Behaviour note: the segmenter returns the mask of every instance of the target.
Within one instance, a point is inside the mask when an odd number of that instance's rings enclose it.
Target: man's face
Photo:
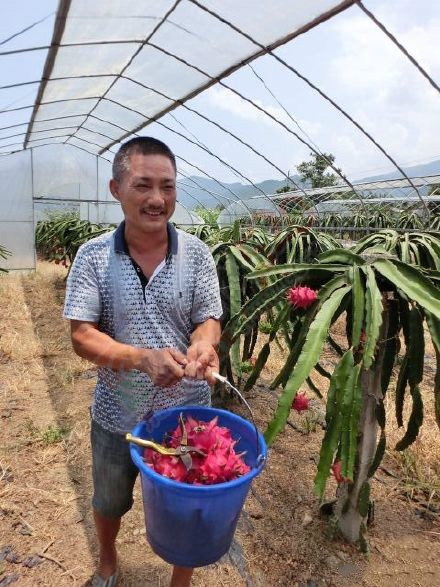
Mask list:
[[[126,226],[137,229],[144,233],[148,233],[166,230],[166,224],[174,212],[176,200],[176,174],[173,166],[169,158],[163,155],[144,155],[134,152],[130,157],[129,169],[125,173],[120,181],[111,180],[110,187],[112,194],[121,204],[125,216]]]

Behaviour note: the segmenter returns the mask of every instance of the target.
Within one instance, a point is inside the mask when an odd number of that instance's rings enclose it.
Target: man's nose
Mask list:
[[[165,204],[164,203],[164,199],[163,195],[159,186],[153,186],[148,195],[148,200],[150,204],[161,205]]]

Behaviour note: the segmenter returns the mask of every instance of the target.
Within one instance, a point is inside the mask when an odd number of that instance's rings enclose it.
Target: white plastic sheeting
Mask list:
[[[86,0],[61,0],[52,42],[24,146],[33,146],[49,141],[63,141],[97,154],[200,92],[242,65],[265,53],[265,47],[273,49],[327,17],[351,5],[353,1],[311,0],[307,2],[279,0],[204,0],[200,3],[195,0],[140,0],[134,4],[122,0],[109,0],[97,2]]]
[[[2,262],[2,267],[10,269],[31,269],[35,267],[34,231],[32,189],[32,174],[31,151],[23,151],[7,157],[0,158],[0,176],[2,180],[2,187],[0,197],[0,243],[13,254]]]
[[[246,200],[233,202],[220,212],[217,222],[220,227],[231,225],[237,220],[244,219],[248,219],[249,223],[252,224],[255,216],[258,215],[268,215],[276,217],[281,217],[282,213],[278,205],[268,197],[254,197]]]
[[[387,207],[395,207],[420,209],[422,213],[426,214],[426,210],[419,196],[414,195],[415,191],[413,186],[417,187],[425,198],[426,203],[436,204],[440,202],[440,197],[432,197],[426,198],[433,186],[440,185],[440,174],[431,176],[411,178],[411,183],[406,179],[365,182],[355,184],[357,192],[363,195],[363,204],[359,198],[355,199],[346,198],[352,193],[351,187],[343,184],[327,187],[292,191],[263,196],[255,196],[245,200],[232,202],[221,211],[218,218],[218,223],[220,227],[231,225],[237,220],[246,220],[252,225],[259,217],[284,218],[288,212],[310,214],[322,219],[327,215],[331,214],[350,215],[357,209],[362,209],[363,205],[380,205],[385,211]]]

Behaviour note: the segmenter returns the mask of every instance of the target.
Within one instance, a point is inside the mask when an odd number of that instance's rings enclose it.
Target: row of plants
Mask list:
[[[402,452],[416,440],[423,421],[423,401],[420,387],[424,372],[425,331],[432,338],[437,364],[434,389],[435,414],[440,427],[440,237],[433,233],[401,233],[388,229],[364,237],[349,251],[327,235],[301,227],[289,227],[256,250],[243,230],[239,241],[237,228],[230,233],[237,239],[214,246],[225,313],[220,350],[221,372],[247,391],[256,383],[271,353],[279,353],[278,341],[287,351],[285,363],[271,384],[272,389],[282,387],[277,409],[265,433],[267,442],[271,445],[284,428],[301,386],[306,383],[319,394],[311,379],[315,371],[329,379],[329,388],[326,406],[326,429],[322,444],[315,483],[316,492],[322,499],[331,470],[339,482],[330,526],[351,542],[356,542],[367,550],[366,524],[370,503],[371,480],[382,460],[386,447],[386,423],[384,401],[392,382],[397,423],[403,429],[402,436],[395,449]],[[330,344],[340,358],[330,373],[320,363],[325,344]],[[338,318],[345,322],[345,345],[337,344],[328,333]],[[267,335],[265,344],[254,357],[259,332]],[[407,401],[411,406],[409,420],[404,422],[404,406]]]
[[[306,211],[287,211],[280,214],[259,212],[253,215],[252,220],[244,218],[239,221],[244,225],[249,225],[250,221],[255,226],[268,228],[275,230],[290,224],[294,224],[312,227],[318,230],[330,230],[349,235],[353,240],[363,235],[365,231],[392,228],[403,230],[440,230],[440,203],[436,208],[430,211],[429,219],[427,213],[412,209],[400,210],[387,210],[383,207],[371,207],[354,209],[349,212],[316,212],[312,210]]]
[[[430,336],[436,353],[436,373],[433,393],[436,417],[440,427],[440,236],[435,233],[418,231],[403,233],[387,229],[365,236],[350,249],[343,248],[334,237],[307,227],[291,226],[273,235],[263,230],[243,227],[238,223],[220,230],[206,224],[190,229],[210,246],[218,269],[224,314],[220,351],[221,372],[245,390],[253,388],[273,350],[278,351],[277,343],[287,350],[285,363],[270,385],[281,390],[277,408],[264,435],[271,445],[283,429],[301,386],[306,383],[315,391],[311,377],[316,371],[329,380],[329,390],[326,401],[326,428],[321,448],[315,483],[316,493],[322,498],[331,471],[337,471],[338,488],[331,526],[350,541],[367,548],[366,522],[371,499],[371,480],[384,455],[386,447],[386,424],[384,400],[387,395],[394,401],[396,419],[403,435],[395,448],[402,452],[416,440],[423,422],[423,399],[420,386],[423,378],[425,333]],[[71,239],[73,248],[109,227],[78,228],[77,220],[70,220],[78,230]],[[325,344],[330,344],[340,358],[332,372],[328,372],[320,362]],[[345,323],[345,342],[337,344],[329,334],[330,327],[339,319]],[[74,234],[64,225],[64,231],[40,229],[39,238],[42,246],[48,246],[43,235]],[[266,335],[265,343],[257,355],[256,344],[260,332]],[[406,402],[411,406],[409,420],[404,419]],[[391,388],[396,380],[394,395],[388,395]]]
[[[11,255],[11,252],[5,248],[5,247],[0,244],[0,260],[6,260],[9,255]],[[6,273],[7,271],[7,269],[0,267],[0,273]]]
[[[285,364],[272,382],[271,388],[282,387],[277,409],[265,433],[267,443],[272,444],[287,422],[291,407],[300,388],[311,376],[315,370],[329,378],[330,384],[326,408],[326,428],[314,487],[322,498],[332,466],[340,471],[337,499],[332,522],[346,539],[366,547],[366,520],[370,499],[370,482],[383,457],[386,445],[384,398],[390,385],[393,369],[398,378],[394,399],[398,426],[404,426],[403,409],[406,400],[412,403],[411,414],[396,450],[404,450],[416,439],[423,421],[423,403],[420,387],[424,370],[424,323],[434,344],[437,358],[437,371],[434,396],[437,421],[440,426],[440,303],[439,276],[404,263],[394,257],[371,253],[367,258],[342,248],[321,254],[315,263],[305,264],[295,263],[262,268],[248,274],[247,280],[260,282],[260,289],[227,323],[223,331],[220,352],[223,362],[229,356],[231,346],[249,335],[263,318],[270,323],[269,338],[258,355],[244,388],[249,389],[258,378],[272,350],[270,343],[281,332],[288,349]],[[329,329],[340,317],[345,321],[346,341],[344,346],[334,345],[340,358],[332,373],[326,373],[319,362],[325,344],[329,339]],[[402,335],[405,347],[403,361],[397,361]],[[302,288],[316,295],[301,296]]]
[[[60,213],[53,213],[45,220],[38,221],[36,226],[35,237],[35,241],[37,252],[44,258],[67,267],[71,265],[80,246],[92,238],[96,237],[114,228],[114,226],[94,224],[86,220],[81,220],[77,212],[64,212]]]

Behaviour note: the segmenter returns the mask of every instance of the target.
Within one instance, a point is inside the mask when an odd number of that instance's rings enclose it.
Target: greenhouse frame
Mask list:
[[[18,88],[34,87],[36,97],[30,104],[0,109],[0,170],[4,188],[0,197],[0,245],[12,253],[1,265],[7,269],[22,270],[34,269],[36,265],[34,238],[35,224],[49,210],[76,210],[82,219],[101,224],[114,224],[122,220],[122,212],[108,190],[113,156],[123,141],[139,134],[149,134],[148,127],[155,124],[170,130],[163,121],[175,110],[186,108],[201,117],[207,117],[188,106],[194,98],[215,85],[225,88],[265,116],[274,116],[224,81],[235,72],[264,56],[270,56],[290,73],[296,70],[274,51],[356,4],[367,18],[372,18],[361,2],[325,0],[305,2],[233,0],[141,0],[134,8],[121,0],[89,3],[82,0],[59,0],[51,41],[45,45],[28,47],[17,34],[0,52],[10,74],[1,87],[4,105],[13,99]],[[330,187],[314,189],[295,184],[289,174],[234,132],[218,127],[268,163],[286,182],[286,193],[267,193],[248,179],[257,195],[244,199],[225,187],[201,167],[194,164],[195,169],[219,184],[219,190],[201,188],[208,197],[208,204],[185,187],[183,170],[178,173],[178,203],[172,221],[183,227],[203,223],[197,209],[213,207],[212,200],[220,208],[219,227],[237,222],[252,225],[282,226],[301,222],[328,230],[340,230],[336,217],[351,216],[358,210],[368,213],[379,206],[397,213],[408,208],[429,227],[429,219],[438,214],[440,203],[436,188],[440,182],[440,175],[409,178],[401,166],[363,126],[319,88],[313,88],[376,148],[396,171],[401,179],[363,183],[353,183],[330,163],[338,183]],[[46,55],[44,68],[39,79],[22,79],[20,75],[30,55],[37,51]],[[272,120],[317,155],[322,152],[282,121]],[[402,59],[408,59],[438,92],[438,85],[407,51],[402,51]],[[181,136],[209,156],[221,158],[184,130]],[[401,49],[400,44],[385,30],[385,34]],[[177,153],[178,166],[186,160]],[[236,167],[229,163],[228,167],[237,173]]]

